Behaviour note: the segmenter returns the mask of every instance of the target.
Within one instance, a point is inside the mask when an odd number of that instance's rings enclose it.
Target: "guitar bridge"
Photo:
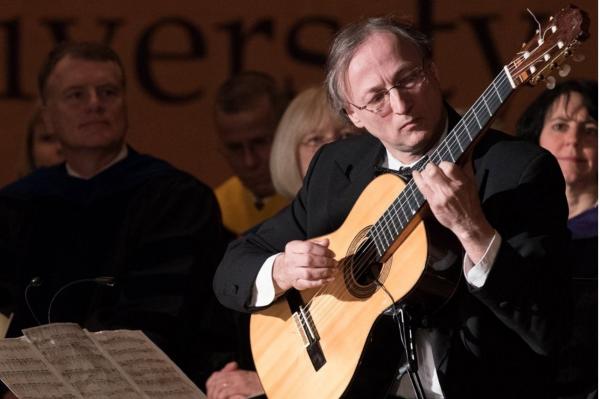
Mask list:
[[[298,312],[294,312],[293,317],[296,324],[297,328],[305,347],[318,342],[319,338],[318,333],[315,327],[309,312],[302,306],[301,306]]]
[[[298,331],[305,347],[307,347],[310,343],[305,330],[303,327],[303,323],[301,320],[300,316],[297,312],[292,315],[292,316],[295,322]]]
[[[292,315],[298,331],[308,355],[315,370],[317,371],[327,362],[319,342],[320,338],[311,316],[310,311],[307,307],[301,304],[301,299],[299,293],[293,289],[288,292],[288,302],[293,311]]]

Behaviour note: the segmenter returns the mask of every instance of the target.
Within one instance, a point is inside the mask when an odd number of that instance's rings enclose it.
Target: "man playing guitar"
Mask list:
[[[378,167],[396,169],[418,165],[404,191],[412,188],[414,197],[429,203],[417,211],[409,204],[388,219],[401,219],[405,212],[413,212],[420,221],[429,215],[461,245],[454,259],[461,276],[447,304],[433,315],[419,315],[415,339],[420,366],[418,372],[426,398],[514,398],[551,397],[552,359],[558,341],[565,276],[561,262],[567,236],[564,185],[556,160],[545,151],[493,130],[471,143],[450,142],[458,128],[478,134],[488,122],[477,117],[482,108],[492,116],[490,100],[504,101],[503,84],[494,85],[496,92],[477,108],[469,126],[444,101],[428,40],[410,25],[390,18],[373,18],[347,27],[337,35],[329,55],[326,83],[332,104],[354,124],[372,133],[325,145],[314,157],[301,190],[291,205],[256,231],[231,244],[214,279],[215,292],[224,305],[240,311],[264,310],[275,324],[259,333],[270,341],[263,346],[269,354],[264,362],[259,355],[265,351],[253,347],[257,368],[268,397],[282,397],[329,397],[366,395],[353,393],[346,382],[337,382],[335,353],[348,352],[345,341],[355,341],[350,334],[361,327],[360,310],[353,316],[353,308],[376,297],[387,306],[405,296],[395,294],[395,286],[411,278],[412,259],[430,259],[435,251],[415,238],[421,229],[408,222],[406,233],[396,234],[394,223],[378,227],[395,205],[372,211],[386,201],[389,182],[370,189]],[[376,263],[380,274],[368,281],[348,270],[350,257],[358,265],[367,252],[364,247],[378,249],[373,261],[366,262],[363,272]],[[411,386],[402,383],[389,389],[392,395],[414,398]],[[376,229],[395,236],[381,251]],[[288,343],[283,344],[269,333],[281,326]],[[456,150],[469,156],[447,160],[442,154]],[[515,87],[510,76],[501,75],[507,91]],[[272,313],[277,306],[294,317]],[[370,213],[384,214],[375,224]],[[362,342],[354,363],[361,363]],[[375,287],[362,296],[359,288]],[[297,327],[301,334],[287,334]],[[293,301],[301,303],[295,313]]]

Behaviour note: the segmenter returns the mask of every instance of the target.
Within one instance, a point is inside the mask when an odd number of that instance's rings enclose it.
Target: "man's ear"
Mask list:
[[[344,111],[352,123],[358,128],[365,128],[364,124],[355,110],[349,108]]]

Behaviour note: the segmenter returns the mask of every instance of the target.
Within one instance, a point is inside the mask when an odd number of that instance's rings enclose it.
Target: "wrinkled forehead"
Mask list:
[[[376,31],[368,35],[356,48],[351,57],[347,59],[341,78],[341,89],[346,100],[351,101],[370,89],[376,79],[393,79],[394,75],[403,69],[413,67],[421,63],[423,55],[417,45],[407,38],[402,37],[390,32]]]

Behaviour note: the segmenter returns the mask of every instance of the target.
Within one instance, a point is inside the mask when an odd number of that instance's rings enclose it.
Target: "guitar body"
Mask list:
[[[388,319],[388,331],[393,320],[380,314],[393,304],[390,296],[374,282],[353,272],[356,267],[351,260],[366,239],[363,234],[384,212],[406,185],[400,178],[390,173],[377,178],[366,187],[343,224],[338,230],[326,236],[330,241],[330,246],[343,272],[323,290],[290,291],[267,308],[251,316],[250,332],[254,362],[268,398],[320,398],[327,399],[351,395],[357,381],[363,381],[360,368],[368,362],[367,373],[374,368],[370,359],[375,359],[387,369],[377,374],[384,380],[377,384],[370,379],[373,391],[384,388],[381,394],[385,393],[397,370],[400,342],[397,329],[391,328],[392,340],[374,356],[365,345],[380,333],[373,326],[378,318]],[[378,271],[378,278],[396,302],[410,297],[421,298],[421,293],[413,289],[421,279],[433,281],[430,289],[440,297],[454,290],[456,282],[438,276],[428,268],[428,241],[425,222],[420,216],[415,217],[410,230],[399,236],[394,253],[384,255]],[[308,307],[315,332],[319,338],[317,359],[323,363],[316,366],[308,351],[297,321],[293,316],[298,306],[311,303]],[[457,257],[453,256],[442,263],[452,263]],[[460,270],[451,272],[460,277]],[[425,288],[431,284],[419,284]]]

